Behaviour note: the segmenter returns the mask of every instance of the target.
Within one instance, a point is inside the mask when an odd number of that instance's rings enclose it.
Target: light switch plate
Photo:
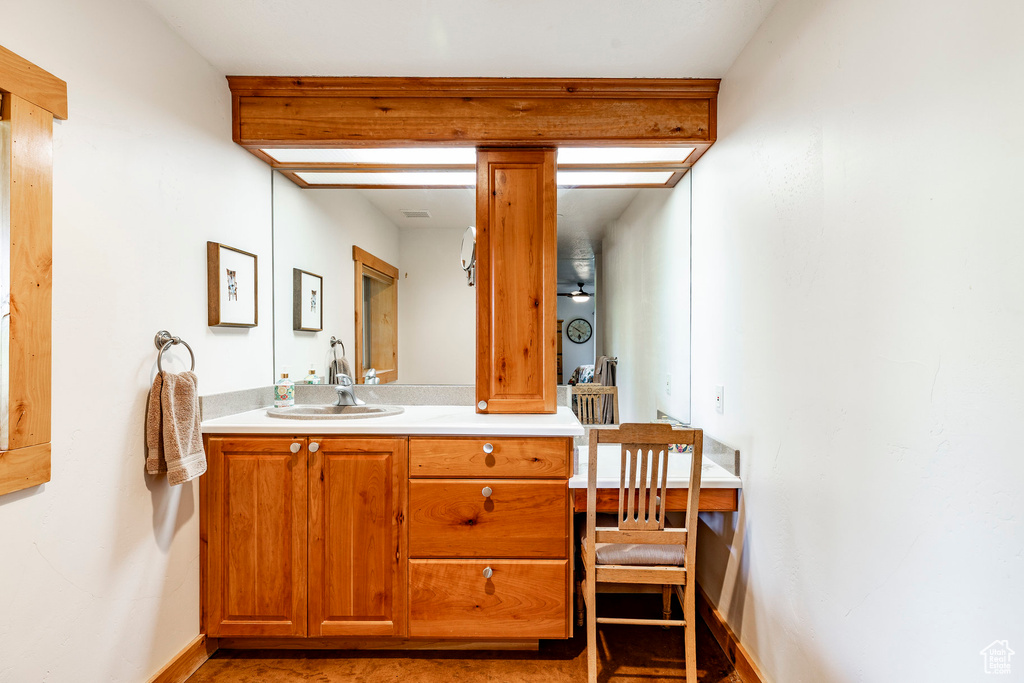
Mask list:
[[[716,412],[720,413],[724,413],[724,385],[715,385],[715,406]]]

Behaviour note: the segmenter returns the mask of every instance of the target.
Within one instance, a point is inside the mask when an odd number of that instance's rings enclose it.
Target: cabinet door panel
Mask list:
[[[477,410],[493,413],[555,413],[556,407],[555,353],[556,349],[556,205],[555,150],[480,149],[477,156]],[[481,410],[479,402],[487,402]]]
[[[406,440],[402,439],[384,439],[310,438],[318,447],[310,459],[309,631],[311,636],[405,635],[406,594],[405,509],[407,478]]]
[[[204,484],[208,497],[208,523],[207,576],[204,589],[207,610],[206,631],[209,636],[287,636],[306,635],[306,456],[304,439],[215,437],[208,440],[209,470]],[[300,443],[299,452],[291,453],[292,443]]]

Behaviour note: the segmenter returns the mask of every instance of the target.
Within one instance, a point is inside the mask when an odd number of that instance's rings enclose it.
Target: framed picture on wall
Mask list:
[[[208,326],[255,327],[258,321],[257,316],[258,305],[257,255],[222,244],[213,242],[207,242],[208,272]]]
[[[321,276],[293,267],[293,329],[300,331],[321,331],[323,327],[322,303],[323,295],[323,284]]]

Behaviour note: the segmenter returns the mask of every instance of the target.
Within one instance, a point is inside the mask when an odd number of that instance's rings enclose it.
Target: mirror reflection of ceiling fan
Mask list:
[[[562,296],[571,297],[574,302],[586,302],[591,298],[591,294],[584,291],[584,282],[578,282],[578,289],[575,291],[567,293],[559,293],[558,296]]]

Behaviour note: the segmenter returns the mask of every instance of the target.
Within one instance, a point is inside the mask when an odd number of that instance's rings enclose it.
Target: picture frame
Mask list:
[[[293,267],[293,331],[323,331],[323,276]]]
[[[226,327],[255,327],[258,323],[258,259],[256,255],[224,244],[208,241],[207,246],[208,274],[208,325]]]

